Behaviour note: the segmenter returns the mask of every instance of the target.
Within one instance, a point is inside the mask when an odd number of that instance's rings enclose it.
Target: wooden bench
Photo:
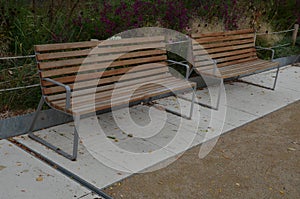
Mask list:
[[[273,86],[271,88],[261,85],[241,80],[237,80],[268,89],[274,90],[276,85],[279,69],[279,63],[275,62],[272,62],[274,54],[274,50],[269,48],[255,47],[255,40],[256,38],[254,30],[250,29],[241,30],[223,32],[205,33],[201,34],[197,33],[192,35],[192,45],[193,59],[194,61],[192,70],[196,71],[198,74],[210,77],[214,77],[222,79],[233,78],[239,79],[238,78],[261,72],[273,68],[277,67],[276,75]],[[272,52],[271,62],[257,58],[256,49],[269,50]],[[213,106],[207,105],[211,107]]]
[[[76,160],[78,145],[78,130],[80,118],[96,111],[105,110],[143,100],[150,100],[154,97],[160,97],[161,95],[170,94],[190,89],[195,89],[196,85],[184,79],[176,78],[170,73],[168,63],[179,64],[187,69],[187,75],[189,72],[189,66],[172,61],[167,59],[166,50],[165,38],[161,36],[154,37],[142,37],[136,38],[100,41],[92,41],[68,43],[54,44],[36,45],[35,48],[37,64],[41,83],[42,97],[29,131],[29,137],[30,137],[54,150],[60,154],[72,160]],[[38,114],[45,102],[53,108],[73,116],[75,125],[74,131],[73,154],[69,154],[37,136],[33,134],[32,130]],[[167,111],[190,119],[192,117],[193,103],[191,103],[191,108],[188,116],[163,108]]]

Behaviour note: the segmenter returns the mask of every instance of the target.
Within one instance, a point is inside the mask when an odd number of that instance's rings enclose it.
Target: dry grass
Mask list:
[[[0,112],[0,120],[2,119],[6,119],[11,117],[23,115],[30,113],[32,113],[36,110],[32,109],[27,109],[25,110],[14,110],[16,111],[11,110],[7,110]]]
[[[277,43],[283,39],[284,35],[280,34],[264,34],[266,35],[261,35],[257,37],[258,40],[260,44],[264,46],[269,47],[276,45]],[[261,22],[257,29],[257,32],[262,33],[270,33],[274,31],[271,25],[265,22]]]

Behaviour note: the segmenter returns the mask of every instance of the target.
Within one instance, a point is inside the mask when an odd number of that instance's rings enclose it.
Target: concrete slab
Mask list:
[[[67,159],[53,151],[38,143],[31,139],[26,136],[18,137],[17,136],[16,140],[28,147],[40,153],[44,156],[60,165],[69,171],[76,174],[76,175],[90,183],[99,188],[105,187],[125,177],[129,176],[129,174],[124,172],[119,171],[108,167],[104,164],[100,162],[91,155],[89,151],[85,148],[83,144],[79,143],[79,150],[78,157],[76,161],[71,161]],[[72,144],[70,140],[59,139],[54,137],[64,138],[58,134],[49,134],[49,131],[45,131],[43,135],[47,135],[47,141],[54,143],[64,150],[65,148],[69,153],[72,148]],[[119,166],[107,159],[105,164],[113,165],[118,168]],[[69,134],[71,134],[73,128],[69,128]],[[65,128],[68,128],[69,124],[64,124]]]
[[[38,199],[43,198],[48,199],[71,198],[92,199],[98,197],[92,194],[89,190],[60,173],[56,170],[30,155],[16,146],[5,140],[0,140],[0,152],[1,156],[0,161],[0,198],[3,199]]]

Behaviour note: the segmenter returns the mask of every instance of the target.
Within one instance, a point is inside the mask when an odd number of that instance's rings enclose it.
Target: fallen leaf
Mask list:
[[[240,187],[240,184],[238,183],[236,183],[236,186]]]
[[[296,149],[291,147],[287,149],[290,151],[296,151]]]
[[[40,174],[40,176],[36,178],[36,181],[40,182],[43,181],[43,178]]]
[[[0,165],[0,171],[6,168],[6,166]]]
[[[111,136],[107,136],[107,138],[115,140],[116,138],[117,137]]]
[[[279,191],[281,195],[285,194],[283,193],[285,192],[281,190]]]

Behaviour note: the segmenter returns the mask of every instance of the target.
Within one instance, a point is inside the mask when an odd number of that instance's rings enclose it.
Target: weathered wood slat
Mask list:
[[[71,97],[76,97],[86,95],[88,95],[96,92],[96,93],[113,89],[117,86],[118,87],[129,87],[133,85],[144,83],[152,82],[154,81],[158,81],[166,79],[167,81],[170,77],[174,77],[168,73],[166,74],[156,75],[154,76],[146,77],[142,79],[134,79],[130,81],[126,81],[121,83],[122,84],[114,84],[104,85],[100,87],[87,89],[77,91],[73,91]],[[65,99],[66,97],[65,93],[60,93],[62,94],[57,94],[48,96],[46,97],[48,101],[55,101]]]
[[[84,63],[85,64],[98,62],[111,61],[123,58],[123,59],[127,57],[124,53],[130,52],[134,49],[138,49],[144,47],[142,46],[136,46],[137,48],[130,47],[126,46],[128,47],[117,47],[119,48],[126,49],[129,51],[124,50],[122,54],[121,52],[116,50],[117,48],[105,49],[99,49],[93,50],[89,53],[92,55],[86,57],[70,59],[66,59],[53,61],[43,62],[39,62],[38,66],[41,70],[64,67],[75,65],[80,65]],[[142,49],[147,49],[160,48],[163,46],[160,44],[150,44]],[[156,51],[150,51],[145,54],[148,56],[152,55],[151,53],[153,53],[153,55],[160,55]],[[108,55],[110,54],[107,53],[114,53],[111,51],[115,51],[119,53]],[[160,53],[165,55],[166,51],[161,51],[163,53]],[[134,58],[139,56],[139,54],[135,54]],[[131,58],[128,54],[127,58]],[[124,58],[121,56],[123,55],[125,56]],[[143,56],[141,53],[140,55]]]
[[[239,34],[237,35],[241,34],[250,33],[254,33],[254,30],[252,29],[243,29],[241,30],[237,30],[229,31],[219,32],[203,33],[198,33],[192,34],[192,38],[205,37],[213,37],[223,35],[232,35]]]
[[[223,78],[227,78],[234,77],[241,75],[250,74],[254,72],[256,72],[262,70],[268,69],[274,67],[278,66],[277,65],[275,62],[275,64],[270,62],[271,63],[263,64],[265,65],[261,65],[258,67],[254,67],[246,68],[243,70],[238,71],[229,73],[223,75]]]
[[[253,45],[254,44],[245,44],[243,45],[237,45],[224,47],[216,48],[211,48],[211,49],[195,51],[195,56],[200,55],[204,55],[208,53],[208,54],[212,54],[224,52],[231,51],[236,51],[242,49],[247,49],[251,48],[250,49],[254,48]]]
[[[199,72],[200,72],[207,75],[213,76],[217,74],[219,77],[226,78],[235,77],[240,75],[252,73],[256,71],[266,69],[277,66],[277,63],[267,61],[263,60],[254,60],[256,61],[251,61],[240,64],[232,65],[230,67],[226,67],[220,68],[216,71],[215,72],[212,68],[208,68],[205,70],[201,70],[201,68],[199,68]]]
[[[220,63],[218,65],[219,68],[221,68],[225,66],[229,66],[237,64],[242,63],[253,61],[258,59],[256,55],[255,56],[247,58],[248,57],[244,58],[235,60],[231,60],[230,62],[226,62]]]
[[[252,46],[254,42],[254,38],[250,38],[250,39],[237,40],[221,42],[213,43],[209,43],[205,44],[197,43],[193,45],[193,50],[198,50],[214,48],[221,47],[231,46],[243,44],[248,44],[252,43]]]
[[[101,41],[85,41],[83,42],[76,42],[68,43],[52,44],[36,45],[34,46],[35,50],[35,52],[39,53],[47,51],[52,51],[66,49],[64,50],[68,49],[85,48],[89,48],[97,46],[100,42]]]
[[[77,50],[61,52],[52,53],[36,54],[37,58],[39,61],[50,60],[65,58],[74,58],[82,56],[86,56],[97,55],[98,53],[90,49],[86,49],[84,50]],[[157,50],[140,51],[134,52],[130,52],[125,54],[123,53],[119,53],[112,56],[112,55],[103,56],[102,59],[103,57],[102,61],[106,61],[111,60],[116,57],[120,57],[120,59],[132,58],[137,57],[148,56],[152,55],[165,54],[166,52],[167,51],[163,50],[155,49]]]
[[[245,34],[241,35],[235,35],[229,36],[231,35],[225,36],[208,37],[196,39],[197,42],[201,44],[203,44],[213,42],[228,41],[233,40],[244,39],[248,39],[253,38],[253,34]]]
[[[120,76],[122,75],[116,76],[114,76],[106,78],[97,79],[80,82],[73,83],[69,84],[66,84],[72,89],[81,89],[98,86],[105,84],[117,82],[118,81],[119,81],[121,77],[123,81],[130,79],[140,78],[144,78],[152,75],[156,75],[169,72],[167,67],[160,67],[160,68],[152,70],[150,70],[146,72],[143,71],[134,73],[126,74],[126,76]],[[49,95],[47,94],[63,92],[64,90],[65,89],[59,86],[52,86],[54,87],[45,88],[44,86],[43,90],[44,94]]]
[[[124,97],[117,100],[113,103],[113,106],[117,106],[121,105],[126,104],[129,102],[132,102],[140,100],[148,99],[148,98],[164,94],[172,92],[169,89],[165,88],[158,88],[156,89],[150,90],[146,93],[144,95],[140,93],[131,96],[130,100],[128,100],[128,97],[130,96],[124,96]],[[95,109],[89,105],[88,105],[85,107],[81,107],[75,110],[76,113],[84,114],[88,113],[92,111],[96,111],[106,109],[111,107],[112,105],[109,99],[108,101],[104,101],[96,102],[95,105]],[[184,85],[180,84],[172,87],[173,91],[179,91],[185,89],[189,89],[189,86],[188,88]]]
[[[136,84],[131,86],[122,86],[112,89],[104,91],[92,93],[88,95],[78,96],[72,98],[72,106],[74,107],[78,106],[82,106],[88,103],[92,103],[93,101],[97,101],[98,98],[100,102],[101,101],[106,99],[110,99],[112,98],[112,94],[114,94],[114,97],[120,97],[129,96],[129,94],[128,93],[132,91],[132,89],[136,88]],[[178,84],[183,84],[183,81],[181,81],[173,77],[170,77],[166,80],[159,80],[150,82],[146,84],[142,84],[139,86],[143,85],[143,89],[138,92],[145,94],[148,91],[152,89],[157,87],[159,85],[170,85],[174,86]],[[59,106],[63,106],[65,102],[65,100],[58,100],[54,102]]]
[[[252,52],[252,54],[247,54],[249,53],[237,55],[225,57],[217,59],[217,64],[218,62],[217,66],[219,67],[218,63],[219,65],[219,63],[222,64],[223,63],[223,68],[224,67],[232,64],[231,63],[230,61],[241,60],[251,58],[257,58],[254,56],[256,56],[255,52]],[[227,63],[224,63],[222,62],[226,62]]]
[[[54,70],[42,71],[41,72],[41,77],[51,77],[55,76],[62,75],[74,74],[80,71],[80,72],[84,72],[103,69],[129,65],[134,65],[152,62],[160,62],[166,60],[166,55],[161,55],[157,56],[147,57],[136,59],[130,59],[126,60],[116,61],[112,63],[111,62],[107,62],[96,64],[91,64],[79,66],[71,67],[67,67]]]
[[[145,64],[137,66],[133,66],[111,70],[103,70],[99,72],[82,73],[84,74],[79,73],[75,75],[71,75],[63,77],[54,78],[52,79],[61,83],[68,83],[76,81],[84,81],[93,79],[97,79],[115,75],[120,75],[126,73],[131,73],[139,71],[145,71],[162,67],[166,63],[164,62],[156,62],[158,63],[149,64]],[[48,87],[55,84],[48,81],[42,81],[42,86],[44,86]]]

